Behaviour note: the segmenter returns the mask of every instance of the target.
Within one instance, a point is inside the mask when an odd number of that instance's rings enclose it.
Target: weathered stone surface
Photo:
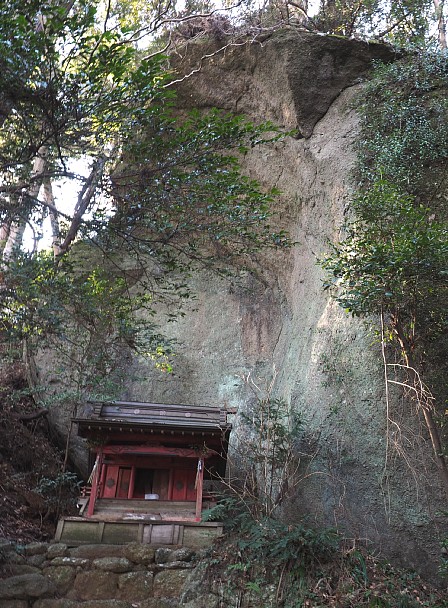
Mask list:
[[[99,570],[118,573],[122,573],[131,571],[133,566],[131,562],[127,558],[121,557],[106,557],[102,558],[96,559],[92,561],[92,567]]]
[[[220,599],[216,596],[212,594],[207,594],[196,597],[195,599],[185,603],[181,603],[182,608],[218,608],[220,605]]]
[[[151,597],[153,588],[153,572],[145,572],[130,572],[120,575],[118,579],[118,588],[117,599],[125,600],[131,602],[140,601]]]
[[[54,567],[59,566],[69,566],[73,568],[85,568],[90,565],[90,560],[86,558],[75,557],[71,557],[67,556],[68,557],[57,557],[53,559],[49,564]]]
[[[158,564],[163,564],[168,562],[170,558],[174,551],[174,549],[172,549],[165,547],[161,547],[156,550],[155,555],[155,562]]]
[[[40,569],[36,567],[26,564],[11,564],[4,567],[4,573],[9,576],[16,576],[24,574],[39,573]]]
[[[276,32],[261,45],[248,43],[245,47],[230,47],[223,53],[214,56],[206,63],[206,67],[179,85],[178,90],[182,107],[218,107],[250,115],[257,115],[289,129],[298,129],[303,136],[310,137],[316,124],[323,118],[333,102],[346,88],[359,82],[360,77],[370,69],[373,58],[389,61],[396,56],[391,48],[331,36],[325,37],[309,33],[286,29]],[[198,46],[174,61],[177,68],[184,72],[189,72],[203,54],[203,49]],[[250,81],[253,87],[245,88]]]
[[[114,599],[110,599],[108,600],[102,600],[88,601],[83,603],[81,608],[136,608],[135,602],[132,604],[128,602],[122,600]]]
[[[432,513],[445,509],[436,470],[422,472],[421,462],[431,462],[431,448],[416,428],[408,428],[409,418],[401,420],[416,440],[406,457],[411,466],[397,458],[388,464],[387,483],[384,487],[385,424],[383,379],[380,365],[381,355],[364,325],[347,316],[322,288],[324,274],[315,261],[328,250],[328,241],[338,240],[351,201],[353,186],[351,173],[356,161],[354,146],[359,131],[358,116],[353,106],[359,85],[376,53],[390,55],[391,50],[369,45],[292,33],[278,34],[263,42],[209,58],[198,75],[180,83],[179,106],[218,107],[245,113],[251,120],[270,119],[289,128],[298,128],[303,137],[289,137],[273,145],[252,149],[244,158],[243,170],[267,188],[275,186],[283,193],[276,203],[278,227],[287,229],[298,244],[289,251],[262,253],[257,260],[261,281],[247,275],[242,286],[226,283],[206,272],[195,274],[190,283],[197,296],[193,309],[183,318],[162,327],[165,333],[182,345],[177,350],[175,373],[168,379],[152,372],[140,361],[134,361],[133,373],[145,381],[128,381],[126,399],[144,400],[149,393],[153,402],[221,403],[247,414],[255,399],[242,377],[250,373],[263,385],[269,383],[274,365],[278,372],[273,395],[285,398],[305,421],[297,448],[312,461],[309,477],[297,487],[286,514],[292,523],[310,512],[322,526],[334,526],[348,534],[370,539],[384,554],[428,574],[436,572],[439,530]],[[236,445],[247,440],[238,416],[231,437]],[[390,512],[385,512],[383,499],[386,492]],[[402,416],[401,406],[396,404],[396,411]],[[415,479],[411,470],[421,472]]]
[[[27,558],[23,555],[14,551],[10,551],[12,552],[8,552],[5,556],[5,561],[8,565],[13,564],[21,565],[22,564],[26,564],[27,562]]]
[[[47,559],[51,560],[57,557],[62,557],[66,555],[68,550],[68,548],[66,544],[62,543],[56,543],[49,546],[46,553],[47,555]]]
[[[38,554],[26,558],[26,563],[31,566],[38,567],[42,567],[43,564],[47,561],[46,559],[46,555],[44,554]]]
[[[154,597],[179,597],[183,587],[189,575],[189,571],[177,570],[166,570],[156,574],[154,581]]]
[[[93,560],[105,557],[111,557],[123,556],[126,549],[126,545],[106,545],[90,544],[69,549],[69,555],[73,557],[85,558]]]
[[[432,454],[425,437],[395,405],[399,422],[412,438],[406,460],[390,459],[384,476],[386,422],[381,354],[361,322],[347,317],[322,289],[323,272],[315,262],[341,234],[341,226],[350,206],[353,186],[351,173],[356,161],[354,147],[360,123],[352,104],[374,58],[391,59],[390,49],[378,45],[287,30],[253,44],[226,49],[203,62],[200,72],[178,84],[179,106],[208,108],[213,106],[242,113],[255,122],[268,119],[287,128],[297,129],[299,134],[271,145],[251,149],[243,159],[243,171],[269,189],[275,185],[282,193],[276,203],[278,228],[286,228],[298,244],[289,251],[261,253],[256,262],[261,281],[254,275],[242,276],[242,286],[223,281],[206,271],[193,275],[189,286],[198,294],[191,312],[160,329],[178,343],[175,370],[169,377],[155,372],[141,360],[134,360],[123,395],[128,400],[174,403],[219,403],[246,412],[255,399],[242,378],[250,372],[262,381],[270,379],[274,363],[278,372],[274,396],[284,397],[302,417],[304,425],[297,450],[311,459],[309,475],[297,488],[286,515],[292,523],[310,512],[320,525],[336,526],[351,537],[368,538],[383,554],[429,575],[437,572],[440,531],[433,514],[446,509],[436,471],[420,464],[432,462]],[[184,54],[186,72],[203,55],[203,43]],[[54,367],[46,352],[40,361],[42,382],[51,376]],[[53,416],[61,416],[60,428],[67,428],[71,412],[54,408]],[[237,419],[232,440],[236,443],[246,440]]]
[[[49,546],[48,543],[35,542],[29,544],[25,546],[24,550],[25,556],[29,556],[46,553]]]
[[[178,569],[191,569],[195,568],[196,564],[191,562],[177,561],[170,561],[163,564],[159,564],[159,567],[166,570],[171,569],[171,570]]]
[[[194,571],[192,571],[186,580],[180,598],[180,602],[182,605],[191,602],[200,596],[204,594],[204,590],[210,590],[210,587],[208,579],[208,561],[200,561]]]
[[[139,608],[179,608],[180,605],[177,599],[171,598],[158,597],[156,598],[152,598],[145,600],[140,603]]]
[[[75,567],[67,566],[51,566],[44,569],[42,573],[51,580],[55,587],[56,591],[58,595],[63,595],[67,593],[72,586],[75,579],[76,573]]]
[[[52,596],[55,592],[55,588],[52,582],[40,574],[32,573],[34,574],[25,574],[5,579],[0,581],[0,599],[33,599],[47,596]]]
[[[33,608],[79,608],[79,603],[75,601],[64,598],[58,598],[56,599],[40,599],[33,603]]]
[[[181,547],[181,548],[173,550],[167,561],[178,562],[191,562],[195,558],[196,554],[193,550],[187,547]]]
[[[147,546],[128,547],[127,555],[143,561],[150,561],[147,565],[131,561],[122,557],[98,558],[92,562],[88,558],[74,557],[56,557],[50,562],[46,560],[40,574],[13,576],[0,582],[0,608],[177,608],[180,604],[180,594],[185,582],[189,577],[196,563],[190,562],[169,561],[161,565],[172,570],[153,573],[159,567],[152,560],[155,550]],[[196,557],[195,553],[188,549],[171,550],[160,553],[167,559],[173,559],[177,557],[192,559]],[[111,572],[108,568],[122,568],[125,566],[133,571],[123,573]],[[93,563],[95,562],[108,570],[95,569]],[[91,547],[89,554],[96,555],[97,551]],[[93,569],[82,569],[79,565],[86,566]],[[122,553],[123,547],[118,547],[118,553]],[[159,579],[155,585],[155,576]]]
[[[196,553],[192,548],[184,547],[177,549],[173,549],[162,547],[156,550],[155,559],[156,563],[163,568],[170,568],[174,569],[179,568],[194,568],[196,564],[192,562],[196,557]]]
[[[0,541],[0,564],[7,563],[7,564],[11,563],[11,557],[16,556],[17,554],[14,545],[7,541]]]
[[[69,599],[88,600],[97,600],[114,598],[117,592],[118,574],[96,570],[91,572],[81,572],[77,574],[73,587],[68,594]]]
[[[138,543],[131,543],[124,547],[124,556],[133,563],[147,565],[154,562],[155,553],[155,549],[149,545]]]
[[[89,600],[81,603],[76,601],[63,598],[59,599],[54,599],[40,600],[33,604],[33,608],[137,608],[130,603],[115,599],[99,600]]]

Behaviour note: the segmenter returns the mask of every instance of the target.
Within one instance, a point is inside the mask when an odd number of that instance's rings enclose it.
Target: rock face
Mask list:
[[[278,202],[279,222],[298,244],[289,251],[264,254],[257,262],[257,273],[238,282],[224,281],[204,272],[191,279],[198,298],[189,315],[162,329],[181,342],[173,375],[163,375],[137,360],[130,367],[129,382],[121,398],[165,403],[218,404],[243,410],[255,399],[242,378],[246,374],[269,381],[274,365],[278,373],[274,395],[286,398],[302,416],[304,424],[300,451],[305,454],[302,480],[286,514],[293,521],[307,514],[322,524],[336,527],[349,537],[372,544],[388,556],[428,574],[436,572],[439,555],[438,522],[433,521],[442,506],[442,493],[424,431],[412,426],[409,405],[396,399],[389,413],[398,427],[386,443],[388,425],[379,346],[363,325],[347,317],[322,289],[322,272],[315,262],[328,248],[328,241],[339,239],[342,220],[350,205],[351,173],[355,160],[353,145],[357,135],[357,116],[352,103],[373,59],[394,60],[388,47],[286,30],[258,43],[230,47],[204,61],[201,71],[177,84],[180,107],[215,107],[244,113],[253,121],[270,120],[298,134],[275,144],[252,150],[244,159],[245,170],[268,188],[275,186],[283,192]],[[191,72],[202,48],[190,51],[177,67],[182,74]],[[232,441],[240,441],[237,416]]]
[[[353,145],[357,135],[357,116],[352,104],[361,80],[366,76],[372,59],[393,60],[392,52],[384,46],[286,31],[258,44],[231,48],[203,63],[203,70],[178,85],[179,106],[218,107],[243,113],[255,121],[268,119],[300,134],[269,147],[253,150],[244,161],[246,170],[267,187],[277,186],[282,192],[279,208],[280,222],[298,243],[289,253],[269,253],[259,260],[260,280],[248,279],[241,285],[232,285],[205,273],[193,279],[198,299],[191,314],[166,329],[182,343],[173,377],[165,377],[139,366],[135,371],[140,381],[129,384],[126,398],[170,402],[217,404],[244,409],[253,397],[241,377],[248,373],[268,380],[275,364],[278,375],[274,393],[289,400],[305,419],[301,450],[313,458],[305,472],[312,474],[299,485],[289,515],[292,519],[306,513],[353,536],[372,543],[390,557],[423,570],[432,570],[439,554],[438,537],[431,522],[442,495],[437,476],[432,474],[431,451],[408,422],[404,404],[394,406],[393,416],[403,431],[401,446],[406,452],[408,464],[390,447],[386,457],[386,416],[379,347],[363,325],[346,316],[322,288],[322,272],[315,262],[328,248],[328,240],[338,239],[351,194],[351,171],[356,160]],[[196,57],[187,55],[178,68],[187,74]],[[239,440],[237,420],[234,440]]]
[[[248,115],[255,121],[269,120],[288,129],[296,129],[299,135],[308,138],[313,134],[314,127],[325,115],[332,104],[346,88],[359,82],[371,68],[372,60],[391,61],[397,56],[388,46],[350,40],[333,36],[324,36],[292,30],[281,30],[262,42],[232,46],[202,62],[203,68],[176,87],[183,108],[216,107]],[[174,58],[174,65],[181,74],[188,74],[199,64],[204,52],[203,46],[189,47],[184,59]],[[208,49],[207,54],[212,54],[214,49]]]

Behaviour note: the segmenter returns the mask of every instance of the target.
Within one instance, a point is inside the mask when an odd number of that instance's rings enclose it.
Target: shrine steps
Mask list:
[[[153,501],[146,500],[118,499],[97,499],[92,519],[123,520],[127,519],[134,520],[150,521],[159,520],[190,520],[195,521],[195,517],[196,501],[163,501],[159,500]],[[210,507],[212,503],[206,502],[202,505],[206,509]]]

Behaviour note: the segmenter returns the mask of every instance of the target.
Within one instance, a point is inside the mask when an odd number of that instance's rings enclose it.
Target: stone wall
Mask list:
[[[5,544],[0,549],[0,608],[177,608],[181,606],[187,608],[217,608],[218,598],[201,589],[197,574],[201,568],[199,560],[205,555],[205,551],[196,552],[185,547],[179,548],[153,547],[141,544],[117,545],[86,545],[70,549],[64,544],[33,543],[19,548]]]

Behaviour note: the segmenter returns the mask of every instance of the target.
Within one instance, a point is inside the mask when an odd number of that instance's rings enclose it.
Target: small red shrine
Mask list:
[[[207,506],[207,494],[204,490],[204,482],[224,475],[225,471],[228,443],[231,427],[227,420],[227,411],[216,407],[198,407],[183,405],[170,405],[134,402],[116,401],[112,402],[89,402],[82,417],[74,419],[78,426],[78,435],[87,439],[89,443],[92,470],[90,478],[90,494],[85,500],[83,517],[106,520],[137,520],[200,521],[203,505]]]

